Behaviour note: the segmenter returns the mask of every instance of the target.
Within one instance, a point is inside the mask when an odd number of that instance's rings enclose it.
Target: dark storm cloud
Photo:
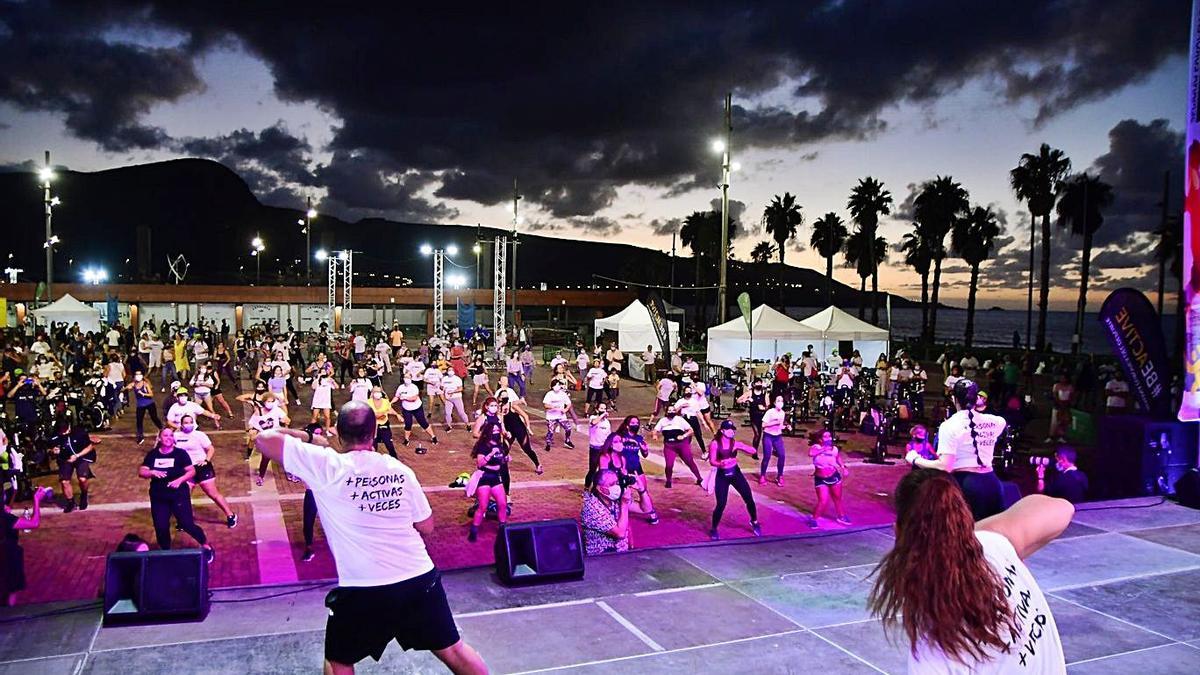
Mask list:
[[[83,3],[61,8],[55,3],[31,1],[0,3],[0,64],[0,99],[24,111],[47,111],[62,114],[67,129],[77,137],[96,142],[103,150],[115,152],[160,148],[170,140],[163,130],[140,121],[156,104],[174,101],[203,88],[193,63],[193,55],[180,48],[156,48],[107,41],[97,36],[108,26],[138,21],[140,13],[120,12]]]
[[[571,226],[586,233],[603,236],[619,234],[623,228],[619,223],[610,218],[599,216],[591,216],[589,217],[575,217],[568,220]]]
[[[1184,137],[1182,133],[1171,129],[1167,119],[1157,119],[1145,124],[1136,120],[1126,119],[1116,124],[1109,132],[1109,150],[1095,160],[1089,171],[1112,186],[1115,199],[1113,205],[1105,211],[1105,222],[1095,236],[1095,245],[1124,244],[1132,233],[1152,232],[1161,223],[1161,205],[1165,171],[1171,171],[1172,181],[1170,186],[1171,208],[1179,209],[1178,186],[1183,184],[1180,175],[1184,162],[1183,157]]]
[[[179,151],[192,155],[216,159],[239,171],[245,162],[252,162],[277,175],[281,181],[307,186],[315,185],[315,179],[309,167],[309,158],[312,148],[308,142],[291,134],[281,121],[256,133],[245,128],[217,137],[183,139],[177,142]]]
[[[329,163],[316,168],[316,179],[327,188],[327,197],[322,203],[322,210],[338,213],[350,214],[355,217],[383,217],[412,222],[434,222],[455,218],[459,212],[441,202],[432,202],[418,194],[437,180],[433,174],[417,172],[396,173],[390,164],[371,153],[353,153],[338,150]]]
[[[265,14],[259,3],[113,2],[87,12],[183,32],[189,37],[180,48],[154,50],[99,41],[45,20],[31,38],[0,37],[5,65],[36,63],[37,44],[63,52],[62,64],[43,66],[34,79],[3,76],[0,97],[24,107],[64,112],[73,132],[109,148],[146,146],[162,140],[160,131],[138,122],[155,102],[174,99],[200,86],[186,54],[232,39],[268,63],[282,99],[316,103],[342,119],[331,148],[340,153],[367,152],[387,175],[438,175],[435,197],[498,204],[508,200],[516,176],[523,193],[558,217],[589,216],[612,204],[620,187],[635,184],[684,191],[716,185],[720,171],[706,141],[720,132],[723,94],[734,90],[734,147],[793,147],[831,139],[866,139],[887,129],[886,117],[899,103],[929,103],[975,79],[993,88],[999,100],[1034,104],[1036,123],[1143,79],[1169,57],[1184,54],[1189,4],[1184,0],[967,3],[949,0],[800,3],[565,3],[526,5],[350,5],[327,4]],[[4,14],[70,15],[77,3],[34,0]],[[30,81],[50,95],[25,96]]]
[[[649,224],[650,230],[654,235],[663,236],[671,235],[678,232],[682,224],[682,220],[678,218],[672,218],[670,219],[653,219]]]

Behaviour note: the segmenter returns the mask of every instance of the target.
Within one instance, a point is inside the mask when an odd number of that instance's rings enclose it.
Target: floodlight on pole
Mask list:
[[[724,115],[724,140],[713,143],[714,151],[718,148],[722,156],[721,201],[721,241],[719,267],[719,282],[717,298],[718,306],[718,318],[720,323],[725,323],[727,316],[727,272],[729,244],[729,197],[728,192],[730,184],[731,162],[732,100],[732,94],[728,92],[725,98]]]
[[[251,242],[251,255],[255,257],[256,269],[256,277],[255,281],[256,285],[260,282],[261,263],[262,253],[265,249],[265,242],[261,237],[256,235]]]
[[[323,249],[319,249],[315,254],[316,261],[324,262],[329,256],[328,252]]]
[[[37,172],[43,191],[43,197],[45,228],[45,242],[44,246],[46,253],[46,301],[53,301],[53,245],[58,243],[58,238],[53,235],[52,226],[53,208],[61,204],[59,198],[51,194],[51,183],[56,177],[50,163],[50,153],[47,149],[44,156],[44,166]]]
[[[92,285],[98,285],[103,282],[107,281],[108,277],[107,271],[102,268],[87,268],[83,270],[82,276],[85,282]]]
[[[305,235],[306,246],[305,249],[306,254],[305,281],[306,285],[311,285],[312,281],[311,274],[311,235],[312,229],[311,222],[317,215],[317,211],[312,207],[311,196],[307,200],[307,208],[304,219],[298,220],[298,223],[304,226],[303,231]]]
[[[452,244],[445,248],[445,251],[447,254],[452,256],[457,255],[458,249],[456,245]]]
[[[433,254],[434,250],[431,245],[427,244],[422,244],[419,248],[420,253],[427,256]]]

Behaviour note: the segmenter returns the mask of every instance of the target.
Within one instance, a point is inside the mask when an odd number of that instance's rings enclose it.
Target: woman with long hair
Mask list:
[[[497,520],[502,526],[507,520],[507,499],[502,474],[503,470],[509,459],[503,438],[497,425],[487,424],[473,447],[471,453],[480,474],[475,487],[475,496],[477,501],[468,535],[468,541],[475,542],[478,536],[478,529],[487,513],[489,501],[495,499],[497,506]]]
[[[628,415],[618,426],[616,430],[607,438],[604,451],[599,458],[598,465],[599,470],[610,469],[619,471],[623,477],[622,484],[634,490],[633,499],[638,505],[637,512],[647,515],[648,523],[654,526],[660,522],[648,491],[648,484],[641,460],[648,457],[648,444],[640,432],[641,426],[640,419],[635,415]]]
[[[901,478],[895,492],[897,515],[894,546],[878,565],[867,605],[888,629],[902,628],[909,645],[908,673],[1000,673],[1004,672],[1065,673],[1065,663],[1058,631],[1048,603],[1023,560],[1057,537],[1068,525],[1075,510],[1069,502],[1040,495],[1027,496],[1006,511],[976,523],[957,483],[943,471],[918,468]]]
[[[738,466],[736,455],[739,451],[751,455],[756,454],[755,448],[735,440],[736,427],[732,421],[727,419],[721,423],[719,432],[709,444],[709,462],[716,471],[715,483],[716,505],[712,515],[711,539],[715,540],[719,539],[718,528],[727,502],[729,486],[733,487],[743,499],[750,518],[752,530],[755,536],[762,536],[762,531],[757,516],[757,510],[749,484]]]
[[[818,516],[823,511],[827,512],[831,502],[838,522],[848,526],[852,522],[845,514],[842,503],[843,481],[849,472],[838,448],[834,443],[833,433],[828,430],[820,430],[815,443],[810,444],[809,453],[813,463],[814,471],[813,478],[817,502],[808,521],[809,527],[819,527]]]
[[[975,411],[979,390],[973,380],[961,379],[955,384],[952,395],[957,411],[941,424],[938,429],[937,458],[933,460],[926,459],[913,449],[906,454],[906,461],[916,467],[942,470],[950,473],[960,486],[976,520],[981,520],[1003,510],[1002,488],[992,466],[996,443],[1002,436],[1006,425],[1005,418]]]

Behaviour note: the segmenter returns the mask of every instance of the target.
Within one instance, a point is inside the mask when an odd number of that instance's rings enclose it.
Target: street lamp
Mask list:
[[[98,285],[103,282],[107,281],[108,277],[107,271],[102,268],[89,268],[84,268],[82,275],[85,282],[92,285]]]
[[[262,252],[265,250],[265,244],[262,238],[256,235],[251,242],[251,255],[255,257],[256,267],[256,286],[260,281],[260,277]]]
[[[721,241],[719,266],[718,307],[719,323],[725,323],[727,316],[727,268],[729,237],[729,202],[728,191],[730,183],[731,161],[731,142],[732,120],[731,106],[732,94],[728,92],[725,98],[724,121],[724,138],[713,141],[712,146],[714,151],[722,154],[721,200]]]
[[[312,252],[311,245],[311,222],[317,215],[317,211],[312,207],[311,196],[307,200],[307,207],[304,220],[297,221],[304,226],[303,229],[306,239],[306,285],[311,285],[311,257],[308,255]]]
[[[58,237],[54,236],[52,230],[52,208],[61,204],[59,198],[51,195],[51,182],[56,178],[50,163],[50,154],[48,149],[45,153],[45,164],[38,172],[38,176],[43,192],[44,213],[45,221],[45,239],[44,246],[46,258],[46,301],[51,301],[53,297],[52,281],[53,271],[53,246],[59,242]]]
[[[315,254],[316,261],[323,262],[328,259],[328,252],[323,249],[319,249]]]

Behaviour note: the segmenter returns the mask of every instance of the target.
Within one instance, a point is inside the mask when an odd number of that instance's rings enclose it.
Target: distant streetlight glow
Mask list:
[[[328,252],[323,249],[319,249],[315,254],[316,260],[321,261],[326,261],[328,258]]]
[[[108,276],[107,271],[102,268],[89,268],[84,269],[82,275],[85,282],[93,285],[97,285],[108,280]]]
[[[714,139],[711,144],[711,147],[714,153],[722,153],[726,150],[726,145],[724,141],[720,139]]]
[[[306,213],[307,217],[307,218],[311,219],[316,217],[318,215],[316,210],[311,208],[309,208]]]
[[[458,247],[453,244],[446,247],[446,253],[452,256],[457,255],[458,251]]]
[[[52,181],[55,177],[53,170],[48,166],[41,168],[38,172],[38,176],[42,183],[46,183],[47,184]]]
[[[347,250],[343,250],[338,252],[338,256],[339,260],[344,261],[348,260],[349,254]]]
[[[456,289],[460,289],[464,287],[466,282],[464,276],[460,274],[451,274],[447,279],[451,286]]]
[[[433,249],[431,245],[427,244],[422,244],[419,249],[420,253],[427,256],[433,254]]]
[[[481,248],[480,244],[476,243],[472,248],[472,252],[478,256],[481,252]]]

